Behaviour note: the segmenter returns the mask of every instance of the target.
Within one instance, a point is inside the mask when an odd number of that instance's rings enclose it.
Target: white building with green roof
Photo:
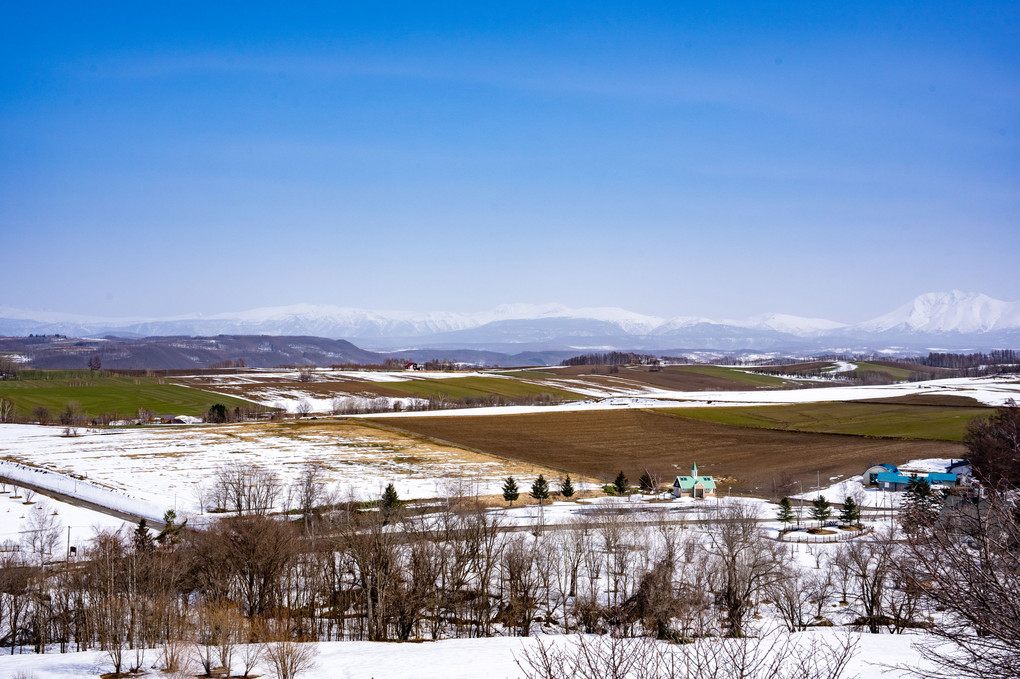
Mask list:
[[[692,471],[690,476],[676,476],[672,488],[672,493],[674,497],[690,497],[698,499],[709,497],[714,497],[716,493],[716,486],[712,476],[707,476],[699,475],[696,463],[692,465]]]

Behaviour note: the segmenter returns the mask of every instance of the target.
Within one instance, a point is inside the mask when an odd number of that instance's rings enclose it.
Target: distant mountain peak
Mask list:
[[[933,333],[982,333],[1020,327],[1020,304],[1001,301],[980,293],[968,293],[957,290],[946,292],[935,292],[922,294],[906,304],[888,313],[863,323],[858,327],[871,332],[886,332],[894,330]]]
[[[813,336],[847,327],[846,324],[825,319],[809,318],[786,314],[774,313],[768,313],[755,316],[741,322],[734,322],[735,325],[750,328],[759,328],[771,330],[778,332],[800,336]]]

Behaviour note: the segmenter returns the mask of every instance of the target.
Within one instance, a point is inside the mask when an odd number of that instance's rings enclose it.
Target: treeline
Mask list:
[[[356,371],[373,370],[398,371],[404,370],[408,364],[413,364],[424,370],[433,371],[451,371],[462,369],[462,364],[447,358],[436,358],[427,360],[423,363],[419,363],[409,358],[394,357],[385,359],[382,363],[376,364],[339,363],[328,366],[332,370],[352,370]],[[481,369],[492,366],[482,365],[472,366]]]
[[[393,399],[382,397],[338,396],[333,398],[331,404],[331,413],[335,415],[364,414],[392,412],[413,412],[463,408],[491,407],[517,405],[554,405],[567,402],[563,397],[547,392],[528,394],[509,397],[497,394],[490,394],[478,396],[451,397],[443,394],[431,395],[425,398],[415,398]],[[310,410],[302,414],[310,414]]]
[[[689,361],[682,357],[658,357],[653,355],[628,352],[613,351],[604,353],[590,353],[578,355],[561,361],[560,366],[609,365],[619,365],[642,364],[648,365],[657,364],[664,361],[671,363],[688,363]]]
[[[57,424],[73,429],[88,427],[107,426],[115,422],[143,423],[169,421],[166,416],[143,408],[139,408],[129,413],[117,410],[101,412],[97,414],[85,411],[79,402],[73,400],[67,401],[62,409],[55,411],[45,406],[37,406],[27,413],[20,413],[10,400],[0,397],[0,423],[19,423],[47,425]],[[231,408],[216,403],[202,418],[209,422],[222,423],[267,419],[275,410],[253,403]]]
[[[966,374],[992,374],[1000,372],[1016,372],[1020,367],[1020,356],[1015,350],[1009,349],[991,351],[987,353],[974,353],[966,354],[930,352],[927,357],[916,357],[904,359],[905,362],[934,367],[952,369],[962,371]]]

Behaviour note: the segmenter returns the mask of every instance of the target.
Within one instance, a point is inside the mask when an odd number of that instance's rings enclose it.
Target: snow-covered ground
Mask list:
[[[500,514],[500,524],[506,526],[551,526],[567,524],[580,520],[597,518],[607,513],[624,514],[629,522],[642,523],[688,521],[702,520],[716,515],[720,508],[733,504],[743,504],[753,508],[760,518],[767,519],[775,515],[775,506],[763,499],[736,497],[723,497],[706,499],[674,498],[666,493],[658,496],[635,494],[624,497],[599,496],[571,501],[561,501],[551,502],[541,507],[532,504],[497,510]]]
[[[13,545],[22,545],[27,533],[41,523],[32,521],[32,514],[39,512],[51,515],[59,528],[57,534],[59,539],[53,553],[60,559],[67,553],[67,541],[69,537],[71,545],[79,545],[91,540],[98,530],[116,530],[125,526],[127,522],[101,512],[61,502],[38,493],[34,494],[33,502],[28,503],[28,491],[20,488],[15,498],[12,485],[7,483],[0,490],[0,543],[7,548]]]
[[[539,473],[550,475],[550,470],[449,447],[429,444],[400,434],[386,435],[359,425],[339,430],[294,428],[270,423],[261,425],[142,427],[100,430],[80,430],[81,436],[65,437],[62,428],[31,425],[0,425],[0,470],[0,474],[131,514],[157,519],[170,507],[182,514],[202,512],[201,495],[219,469],[229,463],[251,463],[276,471],[284,483],[292,483],[307,462],[316,463],[337,492],[363,498],[378,497],[387,483],[393,482],[402,499],[447,496],[454,485],[464,495],[499,493],[503,479],[511,474],[527,485]]]
[[[411,674],[427,679],[515,679],[525,676],[515,661],[523,651],[536,645],[538,638],[494,637],[474,639],[455,639],[421,643],[327,642],[317,643],[316,667],[300,676],[304,679],[403,679]],[[910,634],[898,635],[853,634],[857,650],[844,676],[864,679],[901,679],[912,675],[891,666],[903,665],[923,670],[931,667],[921,657],[913,644],[923,641],[924,637]],[[0,656],[0,672],[12,676],[22,673],[40,679],[96,678],[112,669],[109,660],[104,652],[93,651],[82,653]],[[815,636],[835,644],[842,631],[832,628],[820,628],[800,634]],[[546,636],[543,641],[558,644],[570,643],[572,637]],[[155,664],[159,655],[155,649],[146,653],[146,665]],[[256,671],[264,676],[271,676],[270,668],[262,666]],[[674,646],[673,650],[686,653],[692,647]]]

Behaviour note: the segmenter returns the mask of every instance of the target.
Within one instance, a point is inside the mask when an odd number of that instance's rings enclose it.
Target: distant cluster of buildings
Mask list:
[[[948,489],[957,487],[970,480],[971,468],[969,461],[965,460],[951,462],[943,472],[902,470],[891,464],[879,464],[871,467],[865,471],[862,477],[862,483],[866,486],[891,491],[906,491],[913,480],[924,479],[934,488],[941,489]]]
[[[862,482],[865,486],[889,491],[900,492],[907,490],[912,482],[919,478],[925,480],[935,489],[948,489],[971,485],[971,466],[968,460],[954,460],[942,471],[900,469],[894,465],[885,463],[872,466],[865,471],[862,477]],[[689,475],[677,475],[672,485],[672,495],[677,498],[686,497],[702,499],[716,496],[716,484],[712,475],[700,475],[695,462]]]

